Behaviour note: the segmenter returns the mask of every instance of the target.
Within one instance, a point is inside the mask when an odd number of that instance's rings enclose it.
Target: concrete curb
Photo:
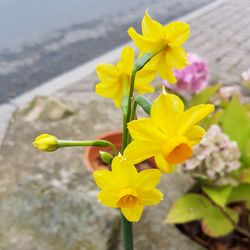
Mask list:
[[[51,95],[56,92],[64,88],[74,84],[82,80],[89,75],[94,72],[96,65],[103,62],[107,63],[111,63],[118,59],[121,51],[124,46],[133,46],[133,42],[128,42],[104,54],[99,57],[92,60],[82,65],[51,80],[46,82],[35,88],[15,98],[11,99],[8,103],[0,105],[1,124],[0,125],[0,145],[1,145],[5,135],[9,122],[16,107],[24,106],[27,102],[31,101],[35,96],[40,95]],[[215,9],[229,0],[218,0],[186,15],[182,17],[178,18],[178,20],[186,21],[187,22],[198,17],[203,15]]]
[[[10,121],[12,117],[13,112],[15,111],[15,107],[12,105],[8,104],[4,104],[0,106],[0,115],[1,119],[0,128],[0,147],[5,136],[5,132],[6,132]]]

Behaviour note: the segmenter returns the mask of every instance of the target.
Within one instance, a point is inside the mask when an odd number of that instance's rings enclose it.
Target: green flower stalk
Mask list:
[[[103,140],[87,141],[80,141],[64,140],[60,140],[56,137],[52,135],[46,134],[42,134],[35,139],[33,143],[33,146],[39,149],[39,150],[47,152],[51,152],[57,150],[58,148],[65,147],[93,146],[100,147],[104,147],[111,146],[113,150],[114,155],[117,155],[118,153],[116,148],[111,142]]]

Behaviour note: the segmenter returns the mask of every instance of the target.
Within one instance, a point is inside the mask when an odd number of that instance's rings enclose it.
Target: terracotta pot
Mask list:
[[[112,149],[110,146],[106,147],[96,147],[90,146],[85,149],[84,154],[84,164],[90,171],[94,171],[98,169],[105,169],[109,168],[105,164],[100,162],[100,156],[99,151],[106,151],[112,154]],[[122,143],[122,134],[120,130],[115,130],[117,131],[112,131],[104,133],[100,135],[95,139],[100,140],[105,140],[109,141],[114,144],[117,148],[119,150],[121,149]]]
[[[91,147],[86,147],[84,153],[84,165],[92,172],[99,169],[109,169],[109,166],[104,163],[100,160],[100,156],[99,151],[105,151],[110,153],[113,154],[113,150],[110,146],[106,147],[95,147],[89,146]],[[107,132],[102,134],[95,139],[100,140],[105,140],[109,141],[115,145],[117,148],[119,152],[122,146],[122,132],[119,130],[115,130],[117,131],[113,131]],[[155,162],[153,158],[149,159],[143,163],[137,164],[136,166],[138,170],[139,171],[140,171],[147,168],[156,168]]]

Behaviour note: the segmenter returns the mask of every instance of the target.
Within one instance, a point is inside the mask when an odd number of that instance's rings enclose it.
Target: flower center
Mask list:
[[[133,207],[138,203],[139,199],[138,200],[138,195],[135,189],[131,188],[126,188],[122,190],[119,195],[119,199],[117,203],[117,206],[121,208],[129,208]]]
[[[188,140],[183,136],[178,136],[176,137],[171,138],[163,145],[162,152],[162,153],[166,161],[171,164],[178,164],[183,162],[192,156],[192,148]]]

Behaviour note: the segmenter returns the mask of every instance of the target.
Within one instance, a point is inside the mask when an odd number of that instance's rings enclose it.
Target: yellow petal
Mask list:
[[[170,83],[175,83],[176,81],[176,77],[175,79],[174,73],[171,67],[168,66],[165,59],[166,52],[163,52],[159,54],[160,57],[159,64],[158,64],[156,69],[158,73],[161,78],[166,80]]]
[[[119,107],[121,106],[122,93],[122,89],[120,84],[118,83],[120,82],[101,82],[96,85],[96,93],[101,96],[107,98],[112,98],[114,101],[116,106]]]
[[[136,32],[134,28],[130,27],[128,30],[128,34],[134,42],[136,46],[137,47],[138,47],[141,52],[151,52],[157,50],[158,50],[159,46],[161,46],[161,43],[158,41],[154,41],[141,35]]]
[[[119,182],[116,177],[117,176],[114,176],[112,172],[107,170],[96,170],[93,174],[94,179],[97,185],[100,189],[115,189],[113,190],[119,189]]]
[[[101,82],[96,85],[96,93],[103,97],[110,98],[114,98],[114,97],[117,93],[119,86],[120,85],[112,82]]]
[[[98,196],[98,200],[100,200],[102,204],[109,207],[115,208],[119,207],[117,206],[118,200],[118,193],[111,190],[103,190],[99,192]]]
[[[173,67],[177,69],[181,69],[188,65],[187,56],[187,55],[184,49],[180,47],[176,48],[170,48],[166,53],[166,58],[165,56],[166,62],[166,63],[169,67]]]
[[[162,154],[167,162],[170,164],[179,164],[183,162],[192,156],[192,148],[190,143],[185,136],[175,136],[177,137],[172,137],[167,140],[164,144],[162,148]]]
[[[138,173],[135,167],[130,160],[124,157],[120,156],[117,156],[113,159],[111,167],[112,171],[112,172],[119,180],[119,187],[124,187],[134,185],[134,181],[137,179]]]
[[[111,64],[101,64],[96,67],[96,70],[98,77],[101,81],[108,82],[112,82],[117,81],[120,75],[119,71],[117,70],[116,66],[115,66]]]
[[[202,138],[203,138],[205,134],[205,130],[199,126],[197,125],[193,125],[195,126],[192,126],[186,131],[184,135],[189,141],[192,146],[198,144]]]
[[[164,158],[162,154],[156,154],[154,158],[157,166],[161,171],[168,174],[173,172],[175,168],[175,165],[171,164],[168,163]]]
[[[161,131],[155,124],[152,119],[148,118],[142,118],[142,119],[131,121],[133,122],[128,123],[128,129],[133,139],[144,141],[150,141],[156,142],[159,144],[160,144],[164,141],[166,137],[165,136]]]
[[[160,203],[161,200],[163,200],[163,196],[162,192],[161,192],[157,189],[156,188],[154,189],[149,191],[143,192],[141,193],[140,191],[139,195],[141,203],[145,206],[155,205]]]
[[[146,169],[148,170],[144,170],[140,172],[139,172],[137,180],[135,187],[136,188],[140,190],[140,192],[145,192],[150,190],[159,184],[161,176],[161,171],[160,171],[157,169]]]
[[[184,134],[190,127],[190,126],[194,125],[203,119],[210,113],[214,111],[214,106],[210,104],[202,104],[193,107],[184,112],[183,116],[181,120],[181,124],[179,129],[179,133],[182,134]]]
[[[135,85],[135,89],[139,94],[148,93],[154,92],[154,88],[150,85],[148,84],[152,82],[155,77],[155,73],[157,73],[153,70],[146,70],[142,69],[136,74]]]
[[[156,40],[156,39],[160,39],[163,37],[164,33],[164,27],[158,22],[152,19],[148,13],[148,11],[146,11],[145,15],[142,21],[142,34],[146,37]]]
[[[120,108],[121,107],[122,97],[122,89],[120,88],[118,88],[117,92],[113,99],[114,103],[115,103],[116,107]]]
[[[160,147],[162,146],[157,143],[141,141],[135,140],[136,141],[132,141],[127,147],[124,152],[124,156],[134,163],[135,164],[143,161],[149,158],[150,158],[159,152],[160,152]]]
[[[153,93],[155,91],[154,87],[148,84],[149,85],[144,84],[144,85],[137,86],[135,89],[138,93],[138,94]]]
[[[167,137],[175,136],[178,129],[181,117],[184,111],[184,105],[183,103],[178,96],[171,94],[161,94],[154,102],[151,109],[151,117],[154,122],[164,133]]]
[[[117,67],[123,74],[127,74],[130,75],[134,65],[134,52],[132,48],[130,47],[124,47],[121,54],[121,58],[119,62],[118,60]]]
[[[169,41],[168,44],[171,47],[179,47],[189,38],[190,34],[190,29],[188,24],[183,22],[174,22],[170,23],[166,26],[164,28],[166,39]]]
[[[160,53],[156,55],[152,58],[151,59],[143,68],[143,70],[155,71],[156,72],[158,66],[161,59],[161,53]],[[144,53],[140,53],[139,58],[142,54]],[[140,72],[139,70],[138,74]]]
[[[131,208],[121,208],[121,210],[124,216],[128,221],[133,222],[138,222],[140,220],[143,210],[144,206],[138,203],[135,207]]]

